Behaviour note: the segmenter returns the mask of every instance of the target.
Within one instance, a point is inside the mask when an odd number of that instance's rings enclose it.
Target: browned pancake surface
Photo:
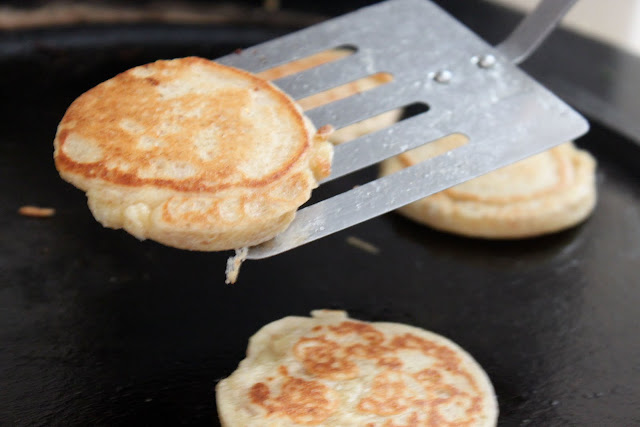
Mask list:
[[[307,200],[318,181],[330,173],[332,151],[324,133],[317,133],[298,105],[285,94],[265,80],[249,73],[201,58],[189,57],[143,65],[124,72],[88,91],[73,102],[61,122],[54,142],[56,166],[62,177],[87,192],[89,205],[96,219],[107,227],[125,229],[140,239],[150,238],[171,246],[197,250],[222,250],[254,245],[269,239],[284,229],[293,219],[296,209]]]
[[[310,425],[335,426],[494,426],[497,412],[492,387],[485,374],[469,355],[450,341],[429,332],[401,324],[361,322],[349,319],[342,312],[316,311],[313,319],[294,317],[285,318],[268,325],[251,338],[247,356],[231,377],[221,382],[217,388],[218,409],[224,426],[287,426]]]
[[[127,71],[92,89],[76,100],[68,110],[61,124],[63,128],[57,138],[60,149],[55,162],[59,169],[91,178],[98,178],[121,185],[134,186],[151,185],[185,192],[218,190],[236,186],[263,186],[285,173],[300,157],[311,143],[301,116],[291,100],[262,80],[247,73],[198,58],[187,58],[179,60],[155,62]],[[274,97],[277,103],[267,111],[272,119],[291,129],[289,140],[282,144],[279,151],[267,157],[261,147],[270,147],[262,140],[270,136],[255,125],[256,119],[249,110],[253,102],[262,102],[264,97]],[[187,87],[192,75],[210,73],[213,80],[239,81],[238,87]],[[91,146],[91,151],[76,155],[75,144]],[[257,97],[251,93],[267,93]]]

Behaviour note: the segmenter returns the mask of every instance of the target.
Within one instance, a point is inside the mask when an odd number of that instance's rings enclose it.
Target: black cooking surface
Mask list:
[[[597,156],[599,203],[593,216],[584,225],[552,236],[516,242],[477,241],[438,233],[391,214],[271,259],[246,263],[236,286],[224,285],[225,254],[190,253],[135,239],[124,232],[104,229],[92,219],[83,193],[59,179],[52,160],[52,142],[56,127],[70,101],[93,85],[129,67],[156,59],[196,54],[213,58],[279,33],[275,30],[148,26],[143,32],[139,27],[105,27],[25,33],[3,38],[0,74],[2,133],[0,137],[0,360],[0,425],[217,425],[213,391],[217,380],[230,374],[242,358],[249,336],[264,324],[287,315],[305,315],[314,308],[341,308],[359,319],[404,322],[444,334],[469,351],[487,371],[499,396],[501,425],[631,425],[640,423],[640,340],[640,282],[637,271],[640,259],[640,148],[599,126],[578,142]],[[375,177],[374,168],[321,188],[320,194],[333,193]],[[48,220],[19,217],[16,209],[27,204],[56,207],[57,214]],[[376,256],[346,244],[347,236],[356,236],[381,248]]]

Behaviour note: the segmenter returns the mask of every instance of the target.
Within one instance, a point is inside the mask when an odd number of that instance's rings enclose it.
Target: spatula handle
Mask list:
[[[500,51],[510,60],[514,63],[518,64],[525,60],[546,38],[577,0],[541,0],[536,9],[526,16],[508,37],[495,47]]]

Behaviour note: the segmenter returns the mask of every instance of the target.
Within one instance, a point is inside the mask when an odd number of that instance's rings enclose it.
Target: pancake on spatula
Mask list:
[[[139,239],[150,239],[182,249],[208,251],[232,249],[255,245],[270,239],[285,229],[292,220],[298,207],[308,200],[319,180],[329,175],[332,149],[323,132],[318,133],[296,103],[280,90],[265,80],[249,73],[201,58],[189,57],[143,65],[124,72],[86,92],[73,102],[60,123],[55,140],[55,164],[62,177],[87,193],[89,207],[97,220],[106,227],[124,229]]]

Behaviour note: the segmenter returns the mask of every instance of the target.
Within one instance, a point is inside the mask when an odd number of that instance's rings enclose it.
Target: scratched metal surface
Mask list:
[[[640,423],[640,341],[636,330],[640,320],[640,149],[598,125],[579,143],[597,155],[600,199],[593,217],[580,227],[551,236],[519,242],[489,242],[470,240],[435,232],[390,214],[272,259],[246,263],[237,286],[223,285],[225,254],[190,253],[136,240],[123,232],[103,229],[90,216],[83,193],[60,180],[53,166],[51,145],[56,125],[67,106],[80,92],[128,67],[157,58],[195,54],[214,57],[277,35],[277,31],[180,27],[149,27],[143,32],[128,28],[107,27],[31,34],[11,42],[13,51],[0,56],[1,130],[0,143],[0,425],[217,425],[213,391],[217,380],[231,373],[243,355],[248,337],[265,323],[290,314],[302,315],[317,307],[344,308],[357,318],[411,323],[448,336],[469,351],[489,373],[500,399],[500,425],[632,425]],[[322,188],[319,196],[334,193],[373,178],[376,170],[368,169]],[[17,216],[16,209],[25,203],[56,207],[56,216],[45,221]],[[357,236],[381,248],[380,255],[371,255],[345,243],[348,236]]]

